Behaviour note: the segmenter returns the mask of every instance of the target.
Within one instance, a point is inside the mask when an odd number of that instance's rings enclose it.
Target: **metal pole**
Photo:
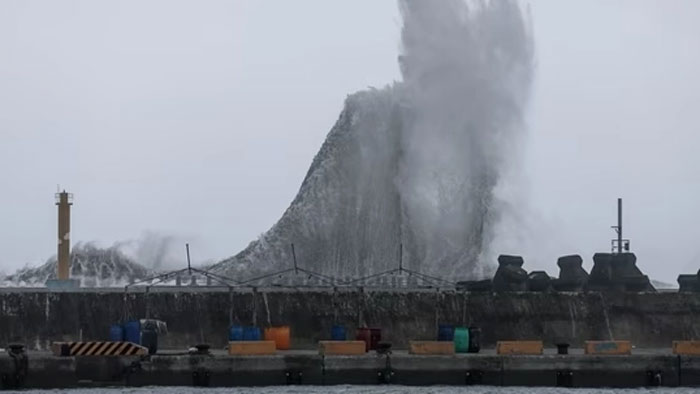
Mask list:
[[[148,319],[150,318],[150,313],[149,292],[149,287],[146,287],[145,295],[144,295],[146,311],[145,314],[145,318]]]
[[[623,237],[622,216],[622,199],[618,197],[618,232],[618,253],[622,253],[623,251]]]
[[[293,243],[291,243],[291,250],[293,258],[294,270],[296,275],[298,273],[297,258],[296,260],[295,248]]]
[[[191,269],[190,252],[189,245],[187,242],[186,244],[187,261],[188,267],[188,274],[192,275],[191,274]]]
[[[253,287],[252,290],[252,305],[253,309],[252,314],[252,325],[255,326],[257,325],[257,306],[256,301],[257,291],[257,287]]]
[[[233,288],[229,286],[229,327],[233,325]]]

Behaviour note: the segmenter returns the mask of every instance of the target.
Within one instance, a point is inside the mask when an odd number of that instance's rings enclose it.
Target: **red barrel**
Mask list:
[[[371,338],[370,339],[370,349],[375,351],[378,347],[379,342],[381,342],[381,329],[379,328],[371,328],[370,331]]]
[[[376,350],[381,339],[381,328],[373,328],[361,327],[357,329],[356,340],[361,340],[365,342],[366,346],[366,351],[372,350]]]
[[[366,346],[366,351],[369,351],[371,346],[371,330],[365,327],[361,327],[357,329],[356,338],[356,340],[360,340],[365,342]]]

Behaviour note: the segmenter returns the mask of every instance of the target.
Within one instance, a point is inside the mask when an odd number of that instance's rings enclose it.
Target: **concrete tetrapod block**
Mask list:
[[[673,354],[680,355],[700,355],[700,341],[694,341],[673,341],[672,346]]]
[[[632,253],[597,253],[593,255],[594,265],[589,276],[586,289],[590,291],[601,291],[612,290],[633,291],[638,292],[655,290],[648,278],[636,265],[636,256]]]
[[[554,288],[558,291],[581,291],[585,286],[589,276],[588,274],[582,266],[583,260],[579,255],[569,255],[559,257],[557,264],[560,267],[559,278],[553,281]]]
[[[524,264],[524,260],[522,256],[512,255],[499,255],[497,259],[499,266],[513,266],[520,267]]]
[[[543,352],[543,341],[497,341],[497,354],[502,355],[541,355]]]
[[[527,286],[529,291],[539,291],[541,292],[550,290],[552,281],[548,274],[544,271],[534,271],[528,274]]]
[[[351,340],[353,341],[319,341],[319,355],[361,355],[366,353],[366,345],[365,341]]]
[[[526,271],[522,268],[523,262],[523,258],[519,256],[503,255],[499,255],[498,260],[499,266],[492,280],[493,291],[501,292],[504,291],[527,291],[527,280],[528,276]]]
[[[632,347],[630,341],[620,340],[611,340],[609,341],[585,341],[584,350],[585,354],[598,355],[630,355]]]
[[[698,279],[698,275],[694,274],[682,274],[678,276],[677,281],[679,285],[679,292],[696,292],[700,291],[700,282]]]
[[[267,341],[233,341],[229,342],[228,351],[228,355],[267,355],[276,353],[276,346],[275,341],[265,340]]]
[[[455,354],[455,347],[454,342],[450,341],[409,341],[409,354],[424,355],[450,355]]]

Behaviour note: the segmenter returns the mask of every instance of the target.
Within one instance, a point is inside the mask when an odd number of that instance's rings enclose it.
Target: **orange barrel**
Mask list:
[[[264,332],[264,336],[265,340],[274,341],[276,345],[276,349],[281,350],[286,350],[290,349],[290,330],[289,326],[281,326],[277,327],[272,327],[266,328]]]
[[[290,349],[290,326],[281,326],[277,328],[277,335],[275,341],[276,341],[277,349],[282,350],[286,350]]]

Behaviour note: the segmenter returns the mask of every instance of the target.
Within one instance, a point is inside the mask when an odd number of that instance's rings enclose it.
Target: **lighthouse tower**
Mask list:
[[[58,263],[57,274],[58,279],[62,280],[66,280],[70,278],[70,208],[72,204],[72,194],[67,193],[64,191],[56,194],[56,204],[58,207],[58,239],[57,243],[58,247],[57,260]]]
[[[80,284],[79,280],[70,278],[70,211],[73,201],[73,196],[65,190],[56,194],[56,204],[58,207],[58,219],[57,260],[57,279],[49,279],[46,283],[46,287],[54,289],[71,289],[78,288]]]

